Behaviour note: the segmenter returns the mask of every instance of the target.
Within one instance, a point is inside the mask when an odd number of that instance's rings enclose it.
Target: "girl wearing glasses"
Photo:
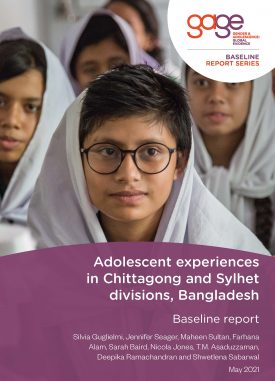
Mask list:
[[[206,189],[196,173],[193,163],[193,151],[190,116],[184,90],[172,80],[154,71],[150,67],[142,65],[132,66],[124,65],[101,76],[91,84],[85,93],[81,94],[69,109],[54,136],[32,200],[30,215],[30,222],[40,247],[81,243],[115,241],[145,241],[184,242],[235,248],[263,253],[267,252],[257,238],[226,210]]]
[[[64,71],[58,59],[45,47],[31,39],[18,28],[13,28],[0,33],[0,165],[0,244],[11,238],[16,239],[15,235],[24,231],[16,225],[26,225],[28,206],[35,182],[40,171],[43,159],[53,132],[60,120],[65,109],[74,98],[72,89]]]
[[[240,83],[228,83],[215,81],[205,77],[187,67],[185,71],[186,84],[190,95],[190,107],[194,120],[195,162],[199,173],[205,185],[238,219],[255,233],[268,250],[275,254],[275,217],[274,213],[275,199],[275,147],[274,143],[275,131],[275,106],[272,94],[271,73],[252,81]]]

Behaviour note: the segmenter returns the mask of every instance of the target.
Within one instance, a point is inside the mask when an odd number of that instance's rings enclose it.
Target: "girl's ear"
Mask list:
[[[178,179],[183,173],[187,165],[188,160],[189,156],[189,152],[188,150],[185,150],[177,152],[177,162],[174,175],[174,180]]]

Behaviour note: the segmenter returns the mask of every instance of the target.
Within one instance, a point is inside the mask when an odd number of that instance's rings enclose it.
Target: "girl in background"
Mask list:
[[[194,121],[195,163],[198,171],[205,185],[237,218],[253,231],[262,242],[271,252],[275,254],[275,217],[274,212],[275,200],[275,106],[272,94],[270,73],[252,81],[240,83],[225,83],[212,80],[201,75],[187,66],[185,72],[186,86],[188,90],[190,99],[190,106]]]
[[[70,84],[58,59],[46,47],[30,38],[20,28],[13,28],[0,33],[0,169],[0,224],[10,224],[8,229],[5,225],[5,232],[12,231],[12,227],[17,224],[26,225],[28,208],[31,195],[53,132],[57,126],[66,108],[74,98]],[[2,234],[1,239],[5,238]]]
[[[146,0],[109,0],[105,6],[105,8],[110,10],[124,19],[131,25],[136,35],[139,46],[154,58],[163,68],[164,72],[173,77],[179,79],[181,74],[179,68],[175,66],[172,62],[164,57],[164,52],[161,46],[160,41],[159,25],[156,13],[152,5]]]
[[[140,48],[139,48],[134,34],[131,27],[122,19],[108,11],[102,10],[90,14],[78,21],[66,35],[62,43],[61,50],[61,60],[70,79],[76,94],[79,94],[92,81],[99,75],[107,71],[120,64],[131,64],[146,63],[154,67],[158,66],[157,62]]]

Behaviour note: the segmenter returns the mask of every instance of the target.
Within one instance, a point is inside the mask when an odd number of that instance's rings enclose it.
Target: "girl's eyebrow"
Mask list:
[[[80,65],[81,69],[84,69],[92,67],[97,65],[97,61],[90,59],[84,62]]]
[[[192,75],[195,76],[200,76],[205,77],[203,75],[195,71],[193,71]]]
[[[44,97],[28,97],[23,99],[26,101],[35,102],[41,102],[43,98]]]
[[[27,97],[22,99],[25,101],[33,102],[37,102],[35,101],[40,102],[41,102],[41,101],[43,97]],[[14,98],[13,97],[7,94],[0,91],[0,96],[3,97],[10,99]]]
[[[0,92],[0,97],[8,99],[12,98],[7,94],[1,91]]]
[[[125,141],[123,142],[119,140],[107,137],[99,137],[101,138],[96,138],[94,139],[94,143],[108,143],[113,144],[119,146],[127,146],[127,144],[125,144]],[[158,138],[150,138],[138,140],[135,143],[137,146],[148,143],[162,143],[162,142],[166,143],[166,141],[160,137]]]

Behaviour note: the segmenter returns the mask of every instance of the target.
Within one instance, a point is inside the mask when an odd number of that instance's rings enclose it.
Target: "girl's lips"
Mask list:
[[[6,137],[1,137],[0,140],[0,145],[3,149],[8,150],[12,150],[16,148],[20,143],[21,142],[12,138]]]
[[[115,199],[119,201],[121,203],[127,205],[134,205],[138,203],[143,200],[146,195],[146,193],[145,192],[137,191],[126,191],[122,192],[112,193],[110,196]]]
[[[214,112],[206,114],[206,116],[211,122],[216,123],[221,123],[225,121],[228,117],[228,115],[224,113],[218,112]]]

